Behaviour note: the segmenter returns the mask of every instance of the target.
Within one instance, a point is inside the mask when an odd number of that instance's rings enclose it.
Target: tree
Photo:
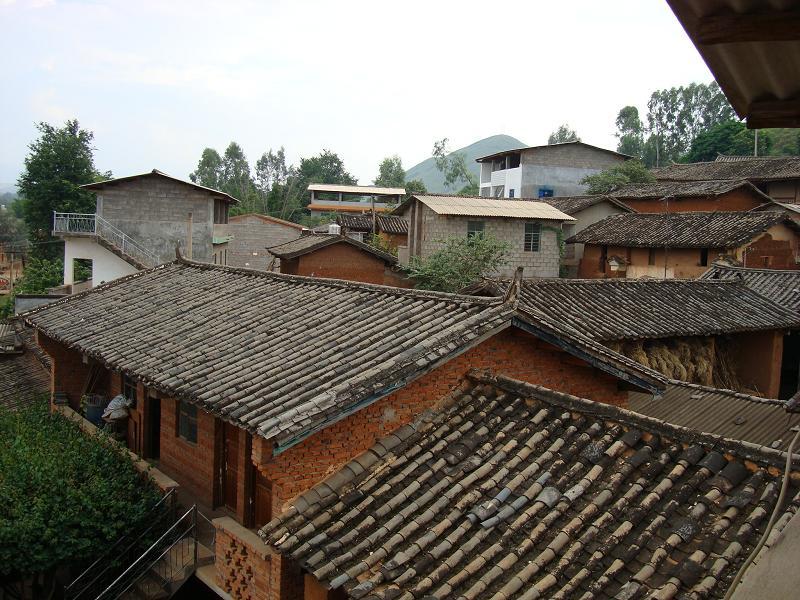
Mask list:
[[[379,165],[379,175],[374,181],[374,185],[385,187],[404,187],[405,183],[405,172],[402,165],[402,160],[397,154],[383,159]]]
[[[357,181],[345,168],[342,160],[337,154],[325,148],[319,155],[308,158],[301,158],[299,167],[293,180],[289,182],[294,198],[299,206],[304,207],[308,205],[309,199],[306,193],[308,185],[315,183],[356,185]]]
[[[284,188],[291,171],[291,167],[287,167],[285,159],[285,151],[282,146],[278,151],[273,153],[272,149],[262,155],[256,162],[255,175],[255,185],[265,214],[272,214],[281,208],[280,196],[272,192]]]
[[[477,178],[474,173],[470,170],[466,163],[466,157],[464,153],[456,152],[450,153],[447,148],[448,142],[447,137],[435,142],[432,152],[437,168],[445,177],[445,188],[450,189],[457,185],[461,185],[457,195],[476,195],[478,192],[478,183]]]
[[[81,129],[77,120],[69,120],[60,129],[41,121],[37,126],[40,136],[28,146],[30,151],[24,162],[25,168],[18,180],[18,186],[22,201],[23,216],[33,242],[45,242],[52,241],[51,235],[53,212],[93,213],[95,209],[94,195],[83,190],[78,186],[94,181],[98,174],[93,161],[92,132]],[[40,256],[56,257],[61,251],[60,245],[43,243],[35,246],[33,251]]]
[[[427,189],[423,181],[416,179],[409,181],[405,182],[406,197],[407,196],[418,194],[427,194]]]
[[[640,162],[636,160],[628,160],[598,173],[587,176],[580,182],[588,186],[587,193],[592,195],[597,194],[608,194],[613,190],[623,185],[630,183],[650,183],[655,181],[654,177],[646,167]]]
[[[222,172],[222,159],[217,151],[211,148],[204,148],[201,158],[196,169],[190,176],[191,181],[200,185],[217,190],[221,190]]]
[[[550,135],[548,139],[548,145],[571,142],[578,142],[580,139],[576,131],[570,128],[568,124],[562,124],[552,133]]]
[[[238,199],[240,202],[245,203],[250,200],[254,189],[254,184],[251,176],[249,163],[241,147],[238,143],[232,141],[226,149],[222,158],[221,169],[221,190]]]
[[[27,237],[27,233],[24,221],[17,217],[14,213],[12,209],[8,208],[0,207],[0,245],[7,246],[9,245],[16,246],[22,245]]]
[[[719,154],[734,155],[752,155],[754,150],[755,135],[753,130],[748,130],[743,122],[730,120],[715,125],[705,131],[698,134],[693,141],[687,153],[682,158],[682,162],[695,162],[714,161]],[[768,136],[762,135],[759,141],[759,153],[766,153],[770,141]]]
[[[644,153],[645,165],[650,166],[659,166],[678,161],[687,152],[697,135],[719,123],[735,119],[735,115],[732,108],[716,82],[708,84],[691,83],[687,86],[654,91],[649,101],[647,120],[650,137],[647,143],[651,150]]]
[[[457,292],[481,277],[493,273],[507,262],[506,257],[510,248],[509,244],[490,235],[481,234],[468,237],[451,237],[440,242],[444,245],[426,258],[412,257],[406,271],[416,282],[416,288],[448,292]]]
[[[53,594],[55,570],[85,565],[96,558],[122,535],[136,529],[159,498],[158,489],[143,480],[126,451],[107,438],[87,435],[77,425],[58,413],[51,413],[44,400],[14,411],[0,408],[0,480],[0,576],[5,588],[14,587],[19,593],[33,583],[33,597],[45,598]]]
[[[44,294],[50,288],[63,284],[63,259],[56,259],[52,260],[44,258],[32,257],[26,261],[24,273],[15,283],[12,292],[0,301],[0,318],[6,318],[12,316],[14,311],[14,297],[18,294]]]
[[[618,142],[617,151],[634,157],[638,159],[642,158],[644,147],[644,126],[639,116],[639,112],[637,108],[633,106],[625,106],[619,112],[616,121]]]

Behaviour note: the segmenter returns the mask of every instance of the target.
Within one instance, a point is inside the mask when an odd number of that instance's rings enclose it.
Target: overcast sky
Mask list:
[[[484,2],[428,0],[205,2],[127,0],[118,2],[0,0],[2,87],[0,103],[0,188],[13,184],[21,170],[28,143],[36,137],[35,122],[59,123],[73,117],[95,133],[96,166],[120,176],[157,169],[186,179],[207,145],[223,151],[231,139],[241,143],[252,165],[264,151],[284,146],[291,162],[328,148],[338,153],[362,185],[372,182],[381,157],[397,153],[407,168],[429,156],[434,140],[449,137],[453,149],[501,132],[531,144],[545,143],[549,133],[564,121],[573,126],[585,142],[615,148],[614,121],[620,107],[633,103],[643,109],[652,90],[713,79],[664,0],[585,0]]]

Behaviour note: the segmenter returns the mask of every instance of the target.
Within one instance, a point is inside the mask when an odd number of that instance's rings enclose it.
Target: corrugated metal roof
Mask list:
[[[676,381],[672,381],[665,392],[659,399],[649,394],[629,392],[629,408],[636,412],[674,424],[713,434],[785,450],[791,438],[790,427],[800,422],[800,416],[787,414],[784,409],[785,403],[779,400],[763,399],[727,390],[712,388]]]
[[[545,202],[522,200],[449,196],[416,195],[415,198],[439,215],[448,215],[509,218],[536,219],[571,222],[577,220]]]
[[[311,184],[308,187],[308,191],[340,193],[347,193],[369,195],[402,195],[406,193],[404,188],[369,186],[348,185],[330,184]]]
[[[569,145],[578,145],[607,153],[626,159],[634,158],[630,155],[622,153],[597,146],[580,141],[571,141],[552,144],[514,148],[507,150],[476,158],[476,162],[484,162],[496,158],[510,154],[524,151],[537,150],[545,150],[557,148]]]

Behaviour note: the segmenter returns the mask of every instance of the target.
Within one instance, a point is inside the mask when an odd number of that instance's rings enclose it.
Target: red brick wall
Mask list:
[[[392,394],[317,433],[273,458],[271,443],[260,438],[254,440],[253,459],[263,473],[273,484],[273,515],[278,515],[284,503],[323,479],[347,461],[370,447],[377,440],[412,420],[458,386],[470,368],[482,368],[579,396],[622,406],[627,402],[627,394],[618,390],[616,379],[517,329],[509,329],[493,337]]]
[[[347,243],[337,243],[305,255],[298,257],[299,263],[296,274],[307,276],[334,278],[380,284],[384,284],[384,261]]]
[[[788,269],[798,269],[800,266],[795,261],[795,250],[789,240],[776,240],[768,232],[745,249],[747,266],[757,268]]]
[[[217,573],[217,584],[234,598],[244,600],[266,599],[270,597],[272,569],[271,565],[272,551],[259,539],[253,541],[254,534],[249,534],[247,540],[241,539],[245,536],[238,536],[236,531],[217,525],[215,540],[215,562]]]
[[[212,415],[201,410],[197,412],[198,431],[197,444],[190,443],[177,435],[176,408],[176,400],[169,398],[161,398],[161,407],[160,458],[159,468],[175,479],[207,506],[213,506],[214,502],[215,463],[214,458],[216,420]]]
[[[702,198],[671,199],[668,204],[658,199],[635,199],[620,197],[618,198],[637,212],[648,213],[681,212],[716,211],[746,211],[761,205],[765,203],[765,199],[756,195],[752,192],[745,189],[737,189],[721,195]]]
[[[44,335],[37,330],[36,335],[37,343],[52,358],[51,379],[51,396],[53,391],[66,392],[69,400],[69,404],[72,409],[80,412],[80,401],[83,390],[86,383],[90,368],[94,361],[90,360],[84,364],[81,353],[70,349]]]

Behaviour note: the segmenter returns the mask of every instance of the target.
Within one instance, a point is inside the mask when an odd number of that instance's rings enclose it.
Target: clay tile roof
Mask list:
[[[634,411],[673,424],[687,427],[729,438],[743,440],[757,445],[787,450],[792,435],[788,428],[800,422],[800,415],[787,416],[785,401],[761,398],[728,390],[714,388],[672,380],[661,398],[635,391],[629,392],[629,408]]]
[[[783,307],[737,280],[717,281],[713,280],[599,279],[541,279],[523,281],[519,306],[541,311],[553,319],[573,324],[583,333],[595,340],[651,339],[679,336],[703,336],[762,330],[800,328],[800,313],[795,309]],[[503,295],[509,284],[508,280],[486,280],[483,284],[466,288],[465,293],[489,293],[493,295]],[[800,287],[800,270],[796,276]]]
[[[311,490],[292,501],[286,511],[263,528],[260,535],[278,552],[291,558],[328,588],[342,589],[350,598],[373,600],[399,598],[508,600],[542,598],[647,598],[720,597],[764,529],[778,497],[781,479],[772,468],[786,461],[782,452],[687,429],[625,410],[500,377],[482,377],[451,400],[452,406],[396,431]],[[791,483],[776,526],[779,532],[796,512],[800,501],[796,484]]]
[[[692,212],[670,213],[627,213],[610,216],[584,229],[568,239],[566,243],[584,243],[633,247],[713,248],[738,248],[778,223],[785,222],[789,227],[797,227],[782,211],[766,211],[761,212]]]
[[[657,180],[692,181],[732,179],[744,179],[756,182],[800,178],[800,157],[794,157],[718,157],[717,161],[683,164],[675,164],[652,171]]]
[[[342,213],[337,215],[336,220],[337,224],[352,231],[371,232],[373,223],[371,214],[358,215]],[[407,220],[398,216],[386,215],[376,215],[375,221],[378,232],[397,234],[407,234],[409,225]]]
[[[564,213],[571,216],[602,202],[608,202],[628,212],[632,212],[632,209],[619,200],[610,196],[600,195],[580,195],[578,196],[561,196],[542,198],[541,201],[546,203]]]
[[[35,343],[31,334],[32,330],[23,328],[22,323],[17,320],[0,321],[0,407],[15,408],[46,396],[50,388],[49,359]]]
[[[700,277],[704,280],[729,280],[740,281],[747,287],[761,295],[786,308],[797,312],[800,311],[800,270],[775,270],[737,267],[720,264],[715,264]]]
[[[517,308],[513,298],[489,298],[394,288],[357,282],[305,277],[179,260],[131,275],[25,313],[24,319],[46,336],[141,380],[147,387],[196,405],[259,436],[275,441],[277,452],[397,389],[505,328],[516,326],[633,385],[656,393],[665,387],[666,378],[544,314]]]
[[[290,259],[307,254],[338,243],[345,243],[380,258],[390,264],[397,264],[397,258],[370,245],[353,239],[346,236],[329,234],[314,234],[303,236],[280,245],[268,248],[269,252],[280,259]]]
[[[660,199],[666,197],[677,199],[685,198],[718,196],[737,189],[743,188],[765,201],[772,201],[769,197],[746,180],[709,180],[707,181],[659,181],[651,183],[627,184],[612,191],[610,195],[622,200],[629,199]]]

